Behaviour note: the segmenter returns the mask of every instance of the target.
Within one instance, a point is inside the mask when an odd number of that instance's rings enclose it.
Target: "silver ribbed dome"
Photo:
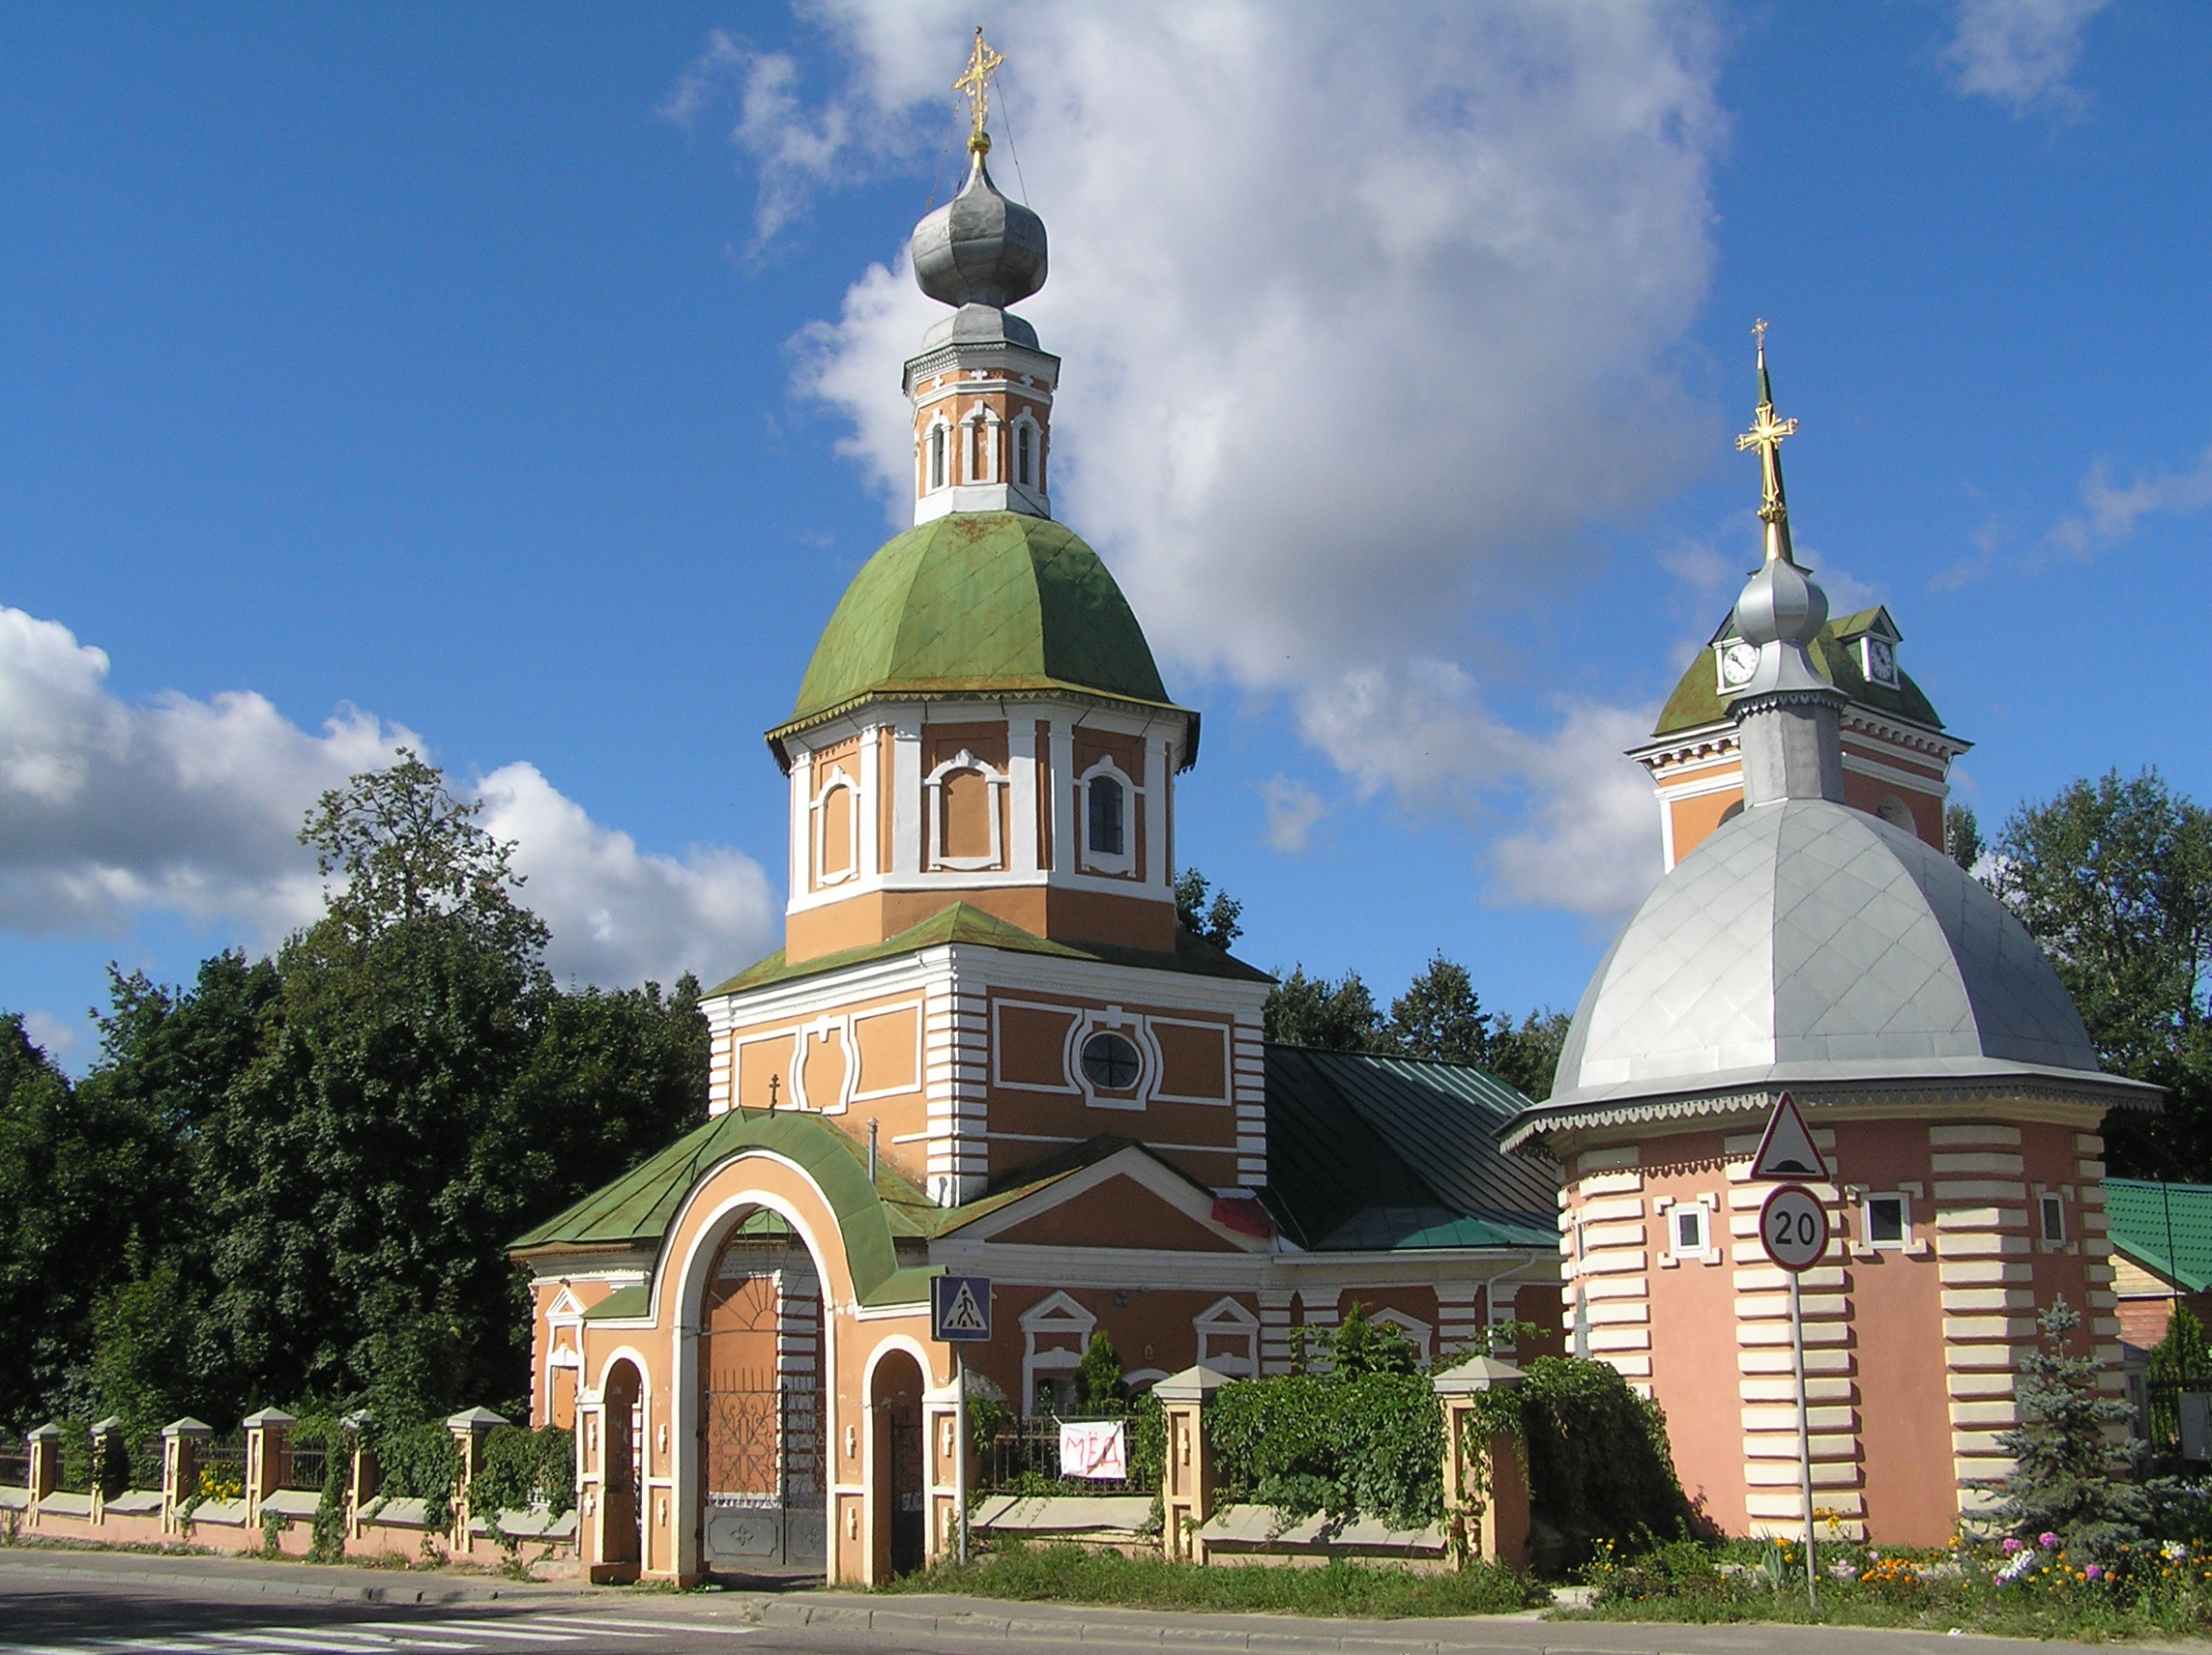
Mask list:
[[[912,237],[912,263],[917,285],[930,297],[949,305],[984,305],[1002,309],[1038,292],[1047,276],[1047,241],[1043,221],[1034,212],[1004,197],[992,183],[982,153],[976,152],[966,185],[950,202],[921,219]]]
[[[1794,798],[1742,812],[1703,839],[1652,891],[1600,965],[1577,1011],[1547,1109],[1741,1086],[1926,1077],[1966,1078],[2034,1070],[2098,1071],[2097,1055],[2056,973],[2018,919],[1940,851],[1868,814],[1819,798]]]

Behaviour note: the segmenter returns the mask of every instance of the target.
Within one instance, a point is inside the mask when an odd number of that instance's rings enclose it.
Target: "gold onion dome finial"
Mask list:
[[[978,27],[966,72],[953,83],[972,102],[971,171],[954,199],[922,218],[912,239],[912,264],[918,286],[932,298],[954,307],[975,305],[1004,309],[1035,293],[1044,283],[1048,268],[1046,233],[1041,218],[1027,206],[1006,200],[992,182],[985,160],[991,143],[985,128],[990,83],[1005,57],[988,46]]]

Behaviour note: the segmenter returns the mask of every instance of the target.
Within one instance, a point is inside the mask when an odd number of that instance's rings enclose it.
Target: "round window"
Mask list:
[[[1092,1035],[1085,1041],[1081,1056],[1083,1070],[1093,1086],[1103,1090],[1122,1091],[1135,1088],[1141,1068],[1141,1057],[1134,1043],[1120,1033],[1104,1031]]]

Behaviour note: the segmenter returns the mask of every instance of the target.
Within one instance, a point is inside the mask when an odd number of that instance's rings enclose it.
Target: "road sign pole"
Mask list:
[[[1789,1272],[1789,1298],[1797,1418],[1797,1437],[1804,1528],[1805,1563],[1809,1607],[1817,1607],[1817,1579],[1815,1563],[1815,1526],[1812,1498],[1812,1479],[1802,1311],[1799,1273],[1793,1270]]]
[[[957,1344],[952,1347],[954,1355],[955,1408],[954,1483],[957,1505],[958,1545],[958,1562],[964,1566],[968,1563],[970,1539],[967,1462],[969,1447],[969,1433],[963,1348]]]

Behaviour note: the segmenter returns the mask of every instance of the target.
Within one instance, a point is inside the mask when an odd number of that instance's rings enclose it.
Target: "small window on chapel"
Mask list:
[[[1877,1247],[1902,1247],[1906,1242],[1907,1213],[1905,1197],[1900,1194],[1868,1195],[1863,1205],[1862,1227],[1865,1244]]]
[[[1707,1250],[1707,1211],[1702,1205],[1687,1204],[1674,1206],[1671,1214],[1672,1252],[1678,1257],[1703,1255]]]
[[[2063,1205],[2060,1195],[2047,1194],[2041,1198],[2041,1235],[2044,1242],[2058,1243],[2066,1239]]]
[[[1017,426],[1016,437],[1016,470],[1017,481],[1024,486],[1033,486],[1033,430],[1028,424]]]
[[[1117,857],[1124,856],[1125,833],[1124,828],[1125,793],[1120,781],[1111,776],[1099,775],[1090,780],[1087,787],[1088,810],[1087,845],[1094,856]]]

